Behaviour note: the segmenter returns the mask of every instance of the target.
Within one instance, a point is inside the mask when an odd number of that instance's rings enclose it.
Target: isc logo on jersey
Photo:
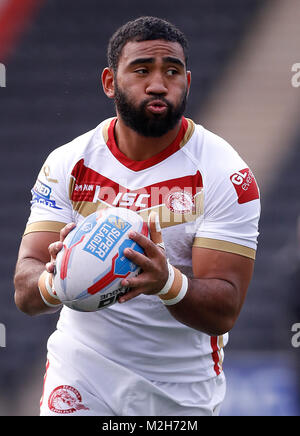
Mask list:
[[[247,168],[242,170],[238,171],[231,175],[230,179],[236,191],[238,198],[238,203],[243,204],[259,198],[259,192],[258,187],[253,174],[249,168]]]

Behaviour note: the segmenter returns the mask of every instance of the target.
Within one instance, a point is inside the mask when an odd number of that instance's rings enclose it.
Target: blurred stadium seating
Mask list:
[[[2,208],[1,213],[1,256],[0,277],[1,291],[0,322],[6,326],[7,347],[0,349],[0,415],[37,414],[39,397],[41,391],[47,339],[57,320],[57,316],[43,316],[31,318],[19,312],[14,304],[12,279],[19,243],[29,213],[30,189],[47,154],[53,149],[95,126],[104,118],[112,115],[114,107],[103,94],[99,76],[106,63],[106,45],[110,36],[119,25],[140,15],[156,15],[170,20],[185,32],[190,42],[190,66],[193,76],[187,115],[199,122],[213,119],[206,114],[216,112],[215,106],[207,108],[214,90],[223,88],[223,76],[230,74],[232,65],[243,51],[243,42],[254,30],[259,16],[270,7],[270,1],[248,0],[188,0],[183,3],[178,1],[152,0],[148,4],[135,0],[128,2],[118,0],[103,3],[96,0],[37,0],[23,0],[32,6],[38,6],[34,15],[29,15],[22,32],[21,27],[8,52],[6,39],[1,37],[1,14],[12,0],[3,0],[0,4],[0,61],[7,66],[7,88],[0,88],[0,123]],[[255,273],[243,311],[233,331],[224,364],[232,387],[229,393],[229,401],[224,407],[224,414],[299,414],[297,379],[294,374],[299,372],[299,352],[291,347],[291,327],[294,322],[300,322],[299,299],[296,295],[299,285],[295,280],[298,271],[296,226],[300,211],[299,197],[300,133],[295,130],[284,145],[285,151],[280,157],[280,168],[276,168],[276,177],[270,181],[270,187],[263,192],[260,242]],[[254,388],[256,378],[260,384],[265,380],[265,393],[272,397],[272,401],[260,403],[261,391]],[[251,157],[254,174],[261,155],[258,142]],[[243,391],[239,393],[240,374],[249,374],[250,383],[243,385]],[[238,401],[240,394],[248,398],[244,408]],[[273,384],[276,375],[283,383]],[[10,20],[14,22],[16,10],[11,13]],[[269,377],[262,377],[269,365]],[[248,121],[255,130],[255,119]],[[292,65],[286,65],[288,75]],[[275,92],[270,86],[269,93]]]

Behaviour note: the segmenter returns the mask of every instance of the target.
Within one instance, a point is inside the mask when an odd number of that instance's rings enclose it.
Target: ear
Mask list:
[[[103,70],[102,75],[102,77],[101,75],[103,89],[108,98],[114,98],[115,94],[114,85],[114,74],[113,70],[107,67]]]
[[[187,95],[189,95],[190,88],[191,84],[191,71],[187,71]]]

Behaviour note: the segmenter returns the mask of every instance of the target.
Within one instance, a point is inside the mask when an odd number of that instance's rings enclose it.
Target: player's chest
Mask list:
[[[194,168],[184,168],[178,160],[176,165],[156,168],[137,173],[121,171],[110,166],[105,166],[97,170],[93,169],[82,159],[74,166],[69,183],[69,196],[74,213],[74,219],[78,221],[100,208],[115,207],[121,207],[128,208],[140,214],[146,222],[151,209],[158,212],[162,228],[173,226],[179,224],[193,222],[203,214],[203,185],[202,176],[199,171]]]

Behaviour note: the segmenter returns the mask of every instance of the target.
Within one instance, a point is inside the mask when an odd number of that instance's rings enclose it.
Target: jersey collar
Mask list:
[[[106,142],[109,149],[116,159],[125,166],[130,169],[134,171],[140,171],[148,168],[159,163],[167,158],[180,149],[184,145],[183,142],[186,143],[185,139],[189,126],[188,120],[184,117],[182,117],[181,127],[179,131],[177,136],[173,142],[163,150],[150,158],[142,161],[136,161],[132,160],[119,150],[115,140],[114,129],[118,118],[113,118],[110,122],[107,133],[107,138]]]

